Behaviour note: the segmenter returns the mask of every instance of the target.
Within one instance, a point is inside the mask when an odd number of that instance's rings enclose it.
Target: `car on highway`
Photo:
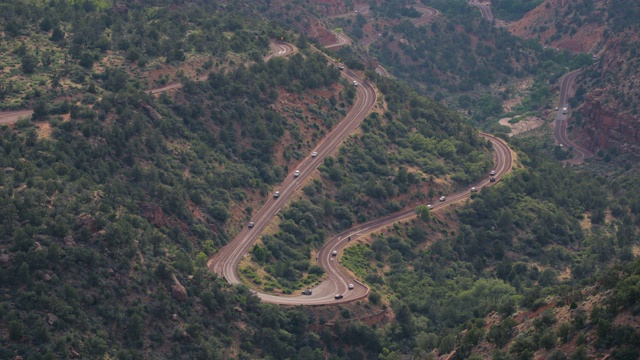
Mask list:
[[[446,197],[445,196],[441,196],[439,199],[440,202],[444,202],[446,199]]]
[[[311,153],[311,157],[317,157],[318,153],[314,151],[314,152]]]
[[[490,182],[496,182],[496,178],[492,176],[490,179]]]
[[[307,289],[303,291],[302,290],[302,295],[308,295],[306,296],[312,295],[312,291],[311,289]]]
[[[490,175],[493,176],[497,173],[496,172],[495,170],[491,170]]]
[[[275,191],[274,194],[274,198],[279,198],[280,194],[280,193],[279,191]]]
[[[353,83],[354,86],[358,86],[358,82],[354,80]]]
[[[296,170],[294,173],[294,177],[299,177],[300,175],[300,170]]]
[[[337,256],[337,254],[338,254],[336,250],[335,249],[332,253],[332,256]]]
[[[348,287],[349,290],[353,290],[354,288],[354,284],[349,284]]]
[[[335,297],[335,299],[342,299],[344,297],[343,294],[336,294]]]
[[[249,228],[253,228],[255,224],[253,223],[255,222],[249,222],[248,226]]]
[[[475,187],[471,187],[470,191],[473,192],[477,192],[477,188]]]
[[[567,109],[568,111],[567,107],[563,107],[562,112],[562,114],[567,114]]]

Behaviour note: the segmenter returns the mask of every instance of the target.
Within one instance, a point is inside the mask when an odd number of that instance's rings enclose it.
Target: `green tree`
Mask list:
[[[65,37],[66,36],[64,32],[59,28],[55,28],[53,31],[51,36],[50,39],[53,42],[61,42]]]
[[[24,335],[24,327],[23,323],[19,320],[12,320],[9,324],[9,338],[14,341],[18,341],[22,339]]]
[[[431,219],[431,213],[429,207],[425,205],[418,205],[415,209],[415,211],[419,219],[425,223],[430,221]]]
[[[29,75],[35,72],[38,60],[37,59],[33,54],[29,53],[28,53],[23,56],[22,55],[21,64],[21,69],[24,74]]]

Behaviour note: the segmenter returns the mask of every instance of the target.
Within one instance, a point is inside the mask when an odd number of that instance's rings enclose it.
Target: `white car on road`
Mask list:
[[[294,173],[294,177],[299,177],[300,175],[300,170],[296,170]]]

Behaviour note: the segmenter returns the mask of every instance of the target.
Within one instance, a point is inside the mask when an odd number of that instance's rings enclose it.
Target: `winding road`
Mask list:
[[[423,15],[418,18],[414,18],[409,21],[415,26],[419,26],[423,25],[427,23],[438,14],[437,10],[430,7],[419,4],[414,4],[410,5]],[[368,47],[374,42],[381,38],[380,36],[373,36],[368,38],[361,41],[360,44],[364,46],[364,47]],[[382,74],[381,74],[383,76],[387,76]]]
[[[279,191],[279,198],[269,197],[264,204],[253,216],[253,228],[247,227],[241,230],[233,240],[225,246],[208,261],[208,268],[232,284],[242,284],[243,280],[238,272],[238,266],[240,262],[280,210],[287,205],[292,196],[324,160],[328,156],[338,149],[345,139],[353,133],[375,105],[376,99],[375,89],[364,79],[360,78],[350,70],[346,69],[341,73],[349,82],[358,81],[357,96],[353,107],[337,127],[322,140],[313,151],[317,156],[308,156],[294,169],[300,171],[297,177],[290,173],[274,191]],[[391,225],[399,221],[404,221],[417,217],[413,208],[359,225],[329,239],[318,252],[316,260],[325,270],[327,276],[321,283],[312,289],[312,295],[282,296],[253,291],[264,302],[285,305],[329,305],[345,303],[364,298],[369,294],[369,288],[352,277],[339,263],[340,256],[333,256],[334,251],[339,254],[348,243],[363,235]],[[491,141],[496,153],[496,180],[511,170],[513,160],[510,148],[500,139],[487,134],[481,135]],[[465,190],[447,196],[447,200],[433,205],[433,211],[464,200],[470,197],[470,190]],[[487,177],[472,186],[479,188],[492,184]],[[340,300],[334,297],[338,294],[344,295]],[[349,284],[354,284],[353,289],[348,289]]]
[[[327,45],[323,46],[327,49],[335,48],[347,45],[351,43],[351,39],[346,35],[342,32],[338,31],[332,31],[332,32],[336,37],[336,42],[332,44]]]
[[[476,0],[472,0],[467,3],[472,6],[478,7],[481,13],[482,18],[483,18],[491,23],[494,19],[491,11],[490,4],[491,3],[485,3],[477,2]]]
[[[296,52],[296,48],[292,45],[283,41],[278,40],[270,42],[270,46],[272,50],[268,55],[263,58],[265,62],[269,60],[274,57],[285,57],[290,55]]]
[[[554,125],[554,137],[557,144],[566,148],[572,148],[576,155],[576,157],[566,161],[571,164],[579,164],[583,162],[585,158],[591,156],[591,153],[587,150],[576,144],[569,139],[566,132],[568,123],[568,118],[570,114],[568,100],[575,79],[581,71],[580,69],[565,74],[561,79],[559,94],[558,109]],[[563,107],[568,109],[566,114],[564,114]]]
[[[342,144],[344,140],[354,132],[375,105],[377,98],[376,90],[364,79],[360,78],[350,70],[346,69],[340,73],[350,82],[358,81],[357,96],[353,106],[346,116],[317,146],[313,151],[317,153],[316,157],[308,156],[295,168],[301,172],[298,177],[293,177],[293,172],[275,189],[280,193],[279,198],[270,197],[259,211],[253,215],[254,228],[245,228],[228,244],[209,260],[208,265],[210,270],[223,277],[232,284],[241,284],[242,280],[238,273],[238,265],[240,261],[270,223],[275,215],[286,205],[288,201],[305,180],[309,176],[315,171],[318,166]],[[344,282],[341,276],[334,277],[328,276],[335,281],[324,282],[315,290],[313,296],[297,297],[282,297],[269,294],[256,293],[263,301],[281,304],[324,304],[335,301],[334,297],[337,283]],[[354,294],[366,295],[367,289],[363,287],[350,291]]]
[[[411,21],[414,26],[420,26],[425,24],[438,14],[437,10],[430,7],[425,6],[421,4],[412,4],[411,6],[417,10],[418,12],[422,13],[422,17],[412,19]]]

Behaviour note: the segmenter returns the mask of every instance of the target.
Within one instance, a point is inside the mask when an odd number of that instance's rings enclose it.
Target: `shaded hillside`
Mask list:
[[[569,99],[571,107],[583,106],[573,113],[570,129],[574,131],[576,139],[583,145],[607,160],[620,153],[627,153],[636,156],[640,155],[637,143],[640,137],[634,130],[640,120],[637,107],[638,99],[637,81],[639,76],[637,58],[640,29],[640,6],[637,2],[624,0],[606,1],[585,1],[571,2],[548,0],[530,12],[521,20],[510,25],[510,31],[517,35],[535,39],[548,46],[576,51],[593,53],[594,64],[586,67],[575,89],[575,96]]]

